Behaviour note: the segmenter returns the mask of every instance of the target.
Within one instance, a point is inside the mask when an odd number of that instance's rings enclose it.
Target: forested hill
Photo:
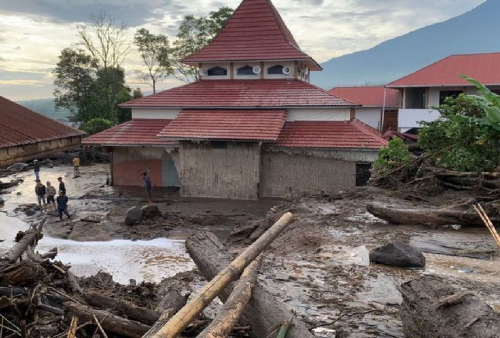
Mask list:
[[[70,114],[68,110],[62,109],[56,112],[54,100],[52,97],[47,99],[28,100],[22,101],[18,101],[17,103],[27,108],[39,113],[57,120],[62,120],[67,121]]]

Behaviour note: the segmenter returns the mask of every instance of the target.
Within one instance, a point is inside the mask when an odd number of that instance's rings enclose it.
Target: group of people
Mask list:
[[[63,218],[63,214],[67,216],[68,219],[71,219],[67,209],[68,205],[68,200],[66,188],[64,183],[62,177],[58,177],[59,187],[58,188],[59,193],[56,198],[57,192],[55,187],[48,181],[45,186],[40,179],[40,165],[36,159],[34,162],[34,169],[36,181],[35,191],[38,201],[38,205],[46,210],[51,208],[54,212],[57,210],[60,220],[64,219]]]

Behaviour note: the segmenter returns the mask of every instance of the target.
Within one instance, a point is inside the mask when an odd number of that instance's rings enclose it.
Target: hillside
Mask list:
[[[335,86],[350,85],[383,84],[388,83],[449,55],[456,54],[491,52],[500,51],[500,39],[498,35],[500,28],[500,0],[489,0],[476,8],[462,15],[443,22],[425,27],[382,43],[370,49],[334,58],[322,64],[324,71],[312,73],[312,83],[328,89]]]
[[[47,99],[40,99],[34,100],[18,101],[17,103],[27,108],[39,113],[57,120],[62,120],[67,121],[70,114],[68,110],[62,109],[56,112],[54,100],[52,97]]]

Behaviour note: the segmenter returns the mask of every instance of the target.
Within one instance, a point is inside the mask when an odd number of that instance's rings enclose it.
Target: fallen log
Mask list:
[[[275,238],[279,236],[293,219],[292,213],[286,213],[267,231],[255,242],[251,245],[216,276],[187,304],[176,314],[172,318],[168,323],[155,333],[153,337],[177,337],[203,310],[210,302],[220,294],[222,290],[232,282],[237,279],[246,267],[263,251],[270,245]]]
[[[43,225],[47,219],[44,218],[38,222],[34,223],[29,230],[27,230],[17,242],[0,260],[0,267],[6,265],[15,263],[23,254],[29,246],[36,245],[37,241],[41,238],[41,233]]]
[[[400,287],[403,298],[403,304],[400,312],[405,336],[411,338],[432,338],[436,337],[447,338],[469,338],[473,337],[490,338],[499,337],[500,327],[500,314],[495,311],[477,296],[469,292],[462,292],[450,285],[449,281],[437,276],[428,275],[405,283]]]
[[[13,286],[30,285],[35,284],[44,278],[46,274],[45,269],[38,263],[34,262],[30,260],[25,260],[13,265],[9,265],[0,270],[0,285],[8,285]]]
[[[290,329],[287,334],[287,338],[312,338],[314,337],[308,330],[304,323],[294,316],[292,312],[285,307],[283,303],[278,300],[262,286],[257,282],[255,286],[250,300],[242,316],[242,321],[246,324],[251,324],[250,336],[254,338],[270,337],[276,336],[281,325],[293,318]],[[211,233],[205,232],[200,232],[188,238],[186,242],[186,247],[189,254],[205,278],[209,280],[213,278],[231,262],[232,257],[227,251],[217,237]],[[224,302],[228,299],[235,286],[234,283],[224,289],[218,297]]]
[[[245,269],[230,296],[211,324],[200,333],[196,338],[225,338],[229,336],[233,328],[238,322],[246,306],[252,295],[252,291],[255,285],[257,277],[258,269],[260,265],[261,259],[257,259]]]
[[[453,209],[403,209],[380,203],[375,202],[367,204],[367,211],[377,217],[385,220],[392,224],[433,225],[449,225],[478,226],[483,224],[481,219],[476,213],[469,211],[465,211]]]
[[[110,311],[134,320],[147,325],[153,325],[160,317],[160,313],[156,311],[141,307],[136,306],[130,303],[114,298],[109,297],[93,291],[82,293],[85,302],[94,307]]]
[[[104,330],[110,332],[128,337],[141,337],[149,330],[149,326],[117,316],[106,311],[101,310],[97,310],[87,306],[73,302],[64,303],[65,316],[71,318],[74,316],[78,317],[80,321],[94,321],[94,316],[95,316]]]
[[[144,338],[150,338],[154,336],[161,328],[167,324],[170,320],[179,310],[183,308],[186,303],[187,297],[183,297],[179,292],[174,290],[169,292],[163,296],[156,309],[162,313],[160,317],[143,337]]]

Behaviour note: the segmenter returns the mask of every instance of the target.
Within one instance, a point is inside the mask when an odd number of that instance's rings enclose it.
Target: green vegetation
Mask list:
[[[406,146],[404,142],[399,138],[393,138],[389,143],[387,147],[381,149],[378,159],[374,162],[374,170],[380,175],[385,175],[391,172],[391,171],[411,162],[413,157],[413,156]]]
[[[110,128],[113,127],[114,123],[113,121],[101,118],[95,118],[93,119],[88,121],[84,124],[82,128],[84,132],[86,132],[88,136],[95,134]]]

